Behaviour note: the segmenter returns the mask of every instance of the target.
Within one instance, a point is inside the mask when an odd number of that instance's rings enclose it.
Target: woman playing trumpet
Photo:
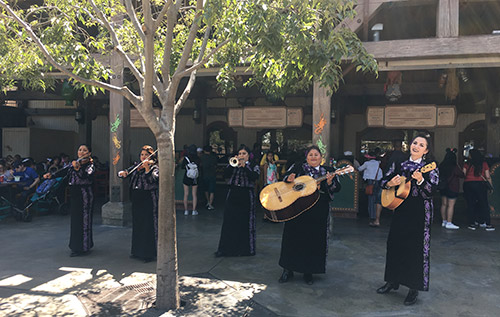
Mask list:
[[[255,205],[256,201],[255,194],[255,183],[259,176],[259,167],[255,164],[249,162],[249,149],[243,145],[239,148],[237,157],[230,159],[230,163],[224,173],[225,178],[228,179],[229,189],[226,200],[224,213],[224,217],[218,249],[215,255],[216,257],[225,256],[251,256],[255,255]]]
[[[132,236],[131,257],[140,259],[146,262],[150,262],[156,257],[157,247],[158,209],[158,188],[159,170],[157,166],[155,152],[151,146],[146,145],[142,147],[140,154],[140,163],[133,166],[126,170],[118,172],[118,176],[122,178],[131,177],[130,184],[130,194],[132,205],[132,223],[133,225]]]
[[[70,190],[70,201],[71,229],[69,247],[71,251],[70,257],[86,255],[94,245],[92,233],[93,205],[93,190],[92,192],[93,176],[95,170],[91,155],[91,146],[82,143],[77,150],[78,159],[73,161],[67,168],[64,168],[54,173],[48,173],[44,175],[44,178],[58,177],[62,174],[67,173],[68,177],[68,183]]]

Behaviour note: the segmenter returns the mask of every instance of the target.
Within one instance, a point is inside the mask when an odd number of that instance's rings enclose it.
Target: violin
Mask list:
[[[89,154],[77,159],[78,160],[73,161],[69,164],[53,172],[49,172],[43,175],[44,180],[45,179],[49,179],[53,176],[62,171],[70,167],[72,167],[77,171],[82,167],[80,166],[91,162],[92,164],[93,160],[89,152]]]
[[[91,164],[93,161],[93,160],[91,156],[91,153],[86,154],[88,155],[83,156],[72,162],[72,165],[76,172],[77,171],[81,168],[81,165],[84,165],[90,162]]]
[[[149,172],[150,167],[155,164],[155,161],[149,159],[153,156],[153,155],[157,153],[158,149],[152,153],[144,160],[142,161],[129,171],[120,171],[118,174],[119,177],[126,177],[130,174],[134,172],[135,170],[146,169],[146,172]]]

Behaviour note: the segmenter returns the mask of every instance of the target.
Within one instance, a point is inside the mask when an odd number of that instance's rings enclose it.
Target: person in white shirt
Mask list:
[[[377,159],[375,152],[371,152],[364,157],[370,159],[359,167],[357,171],[363,172],[363,178],[365,182],[367,187],[372,187],[371,194],[366,190],[368,201],[368,212],[370,219],[369,225],[372,227],[380,227],[380,217],[382,208],[380,196],[381,192],[380,183],[383,174],[380,165],[381,162]]]

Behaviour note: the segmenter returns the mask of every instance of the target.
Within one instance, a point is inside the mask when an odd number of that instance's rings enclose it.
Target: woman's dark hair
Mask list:
[[[156,164],[157,160],[157,158],[156,154],[152,155],[155,152],[152,146],[148,145],[144,145],[141,149],[141,153],[143,151],[145,151],[151,155],[151,157],[149,159],[153,160]]]
[[[250,149],[247,146],[243,144],[241,144],[238,149],[236,153],[237,155],[240,150],[244,150],[249,154],[251,153]]]
[[[470,159],[469,163],[474,167],[474,176],[478,176],[482,174],[482,170],[484,159],[484,158],[480,151],[476,149],[471,149],[469,152]]]
[[[448,148],[447,147],[445,156],[443,160],[439,166],[440,177],[444,180],[447,180],[451,175],[453,171],[453,170],[457,165],[457,157],[455,153],[452,149]]]
[[[426,141],[427,145],[427,149],[428,151],[426,155],[425,153],[425,160],[423,161],[430,162],[434,161],[433,150],[430,133],[424,132],[420,132],[413,138],[410,144],[417,138],[424,138]]]
[[[322,154],[318,146],[314,145],[310,146],[305,150],[305,154],[306,158],[308,154],[311,150],[315,150],[317,151],[321,154]]]
[[[81,146],[85,146],[88,150],[90,152],[92,152],[92,150],[91,146],[84,143],[81,144],[77,147],[80,148]]]

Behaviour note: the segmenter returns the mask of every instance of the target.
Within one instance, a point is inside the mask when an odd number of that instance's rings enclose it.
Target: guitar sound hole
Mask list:
[[[304,189],[305,185],[302,183],[298,183],[294,185],[293,188],[296,191],[300,191]]]

